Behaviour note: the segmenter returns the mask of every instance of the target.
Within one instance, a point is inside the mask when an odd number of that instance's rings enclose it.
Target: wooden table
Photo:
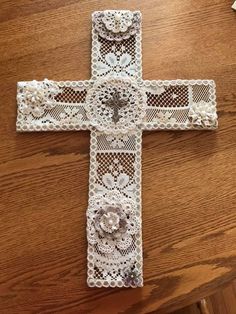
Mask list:
[[[170,0],[128,1],[28,0],[14,1],[6,0],[0,2],[0,69],[1,73],[0,156],[1,189],[0,194],[1,217],[0,230],[1,264],[0,281],[0,312],[4,314],[39,313],[77,313],[81,314],[120,313],[164,313],[191,303],[211,293],[234,278],[236,274],[236,221],[235,204],[236,168],[235,164],[236,40],[236,15],[229,0]],[[141,289],[91,289],[86,287],[86,250],[85,213],[87,204],[89,159],[89,132],[33,133],[16,134],[15,130],[16,112],[16,81],[48,78],[56,80],[77,80],[90,78],[91,11],[109,8],[141,9],[143,16],[143,73],[145,79],[209,78],[216,80],[219,112],[219,130],[215,132],[198,131],[178,132],[145,132],[143,138],[143,233],[145,286]]]

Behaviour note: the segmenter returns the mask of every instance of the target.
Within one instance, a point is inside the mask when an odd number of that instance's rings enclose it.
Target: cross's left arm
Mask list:
[[[82,130],[87,130],[89,126],[89,121],[85,109],[85,99],[87,94],[87,90],[91,85],[93,81],[69,81],[59,82],[46,80],[42,81],[37,81],[19,82],[17,90],[17,101],[18,107],[16,127],[18,131],[49,131]]]

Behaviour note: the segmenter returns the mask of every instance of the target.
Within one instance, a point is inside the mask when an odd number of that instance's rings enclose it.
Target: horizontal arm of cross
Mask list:
[[[139,82],[140,88],[144,90],[147,98],[146,113],[142,125],[142,129],[151,130],[164,130],[213,129],[217,127],[216,105],[215,84],[213,80],[176,80],[168,81],[154,80],[152,81],[144,80]],[[90,128],[91,124],[86,111],[86,96],[88,91],[94,84],[95,80],[79,81],[71,81],[59,82],[46,80],[38,82],[37,81],[23,82],[18,82],[18,93],[17,97],[18,103],[17,131],[39,131],[86,130]]]

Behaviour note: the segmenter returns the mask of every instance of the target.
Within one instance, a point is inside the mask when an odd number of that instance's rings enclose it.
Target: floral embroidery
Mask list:
[[[106,138],[107,141],[110,142],[110,146],[113,148],[121,148],[125,146],[125,141],[126,143],[129,139],[128,135],[127,135],[118,134],[114,136],[112,135],[108,135]]]
[[[82,114],[78,114],[78,108],[75,107],[73,108],[68,107],[64,109],[64,112],[60,113],[60,119],[61,117],[60,123],[63,124],[75,124],[83,122],[83,116]]]
[[[113,176],[111,173],[107,173],[102,176],[102,182],[100,183],[96,183],[96,192],[104,195],[108,192],[114,190],[118,190],[124,195],[128,197],[134,197],[135,185],[128,175],[124,173],[120,173],[116,176],[114,175],[118,173],[119,172],[115,173],[113,171]]]
[[[172,118],[172,113],[167,111],[165,112],[159,111],[161,112],[158,112],[156,116],[153,120],[153,122],[164,123],[164,124],[168,123],[172,124],[176,123],[176,120],[173,116]]]
[[[110,52],[105,55],[105,57],[104,61],[98,61],[97,68],[99,72],[101,75],[106,74],[111,74],[114,76],[120,76],[124,77],[129,75],[133,76],[136,72],[136,68],[135,64],[132,60],[132,59],[131,55],[127,53],[123,53],[119,55],[119,53]]]
[[[19,109],[22,114],[27,115],[32,114],[36,118],[40,118],[44,114],[46,110],[50,110],[55,107],[56,104],[54,100],[54,96],[60,92],[60,88],[52,81],[46,79],[41,82],[35,81],[29,82],[26,84],[23,83],[20,87],[20,90],[18,94],[17,99],[19,105]]]
[[[213,106],[211,106],[207,103],[203,101],[196,103],[192,104],[192,105],[189,111],[189,117],[193,125],[195,125],[205,127],[216,125],[217,121],[217,115],[215,111],[215,107]]]
[[[134,287],[134,288],[138,286],[141,286],[141,274],[135,269],[133,270],[126,270],[124,276],[125,277],[124,282],[126,287]]]
[[[88,241],[92,244],[97,244],[97,247],[100,252],[106,254],[110,254],[117,250],[125,250],[129,248],[133,241],[132,235],[136,234],[140,228],[137,215],[136,217],[136,207],[134,201],[123,196],[117,191],[112,191],[105,197],[97,195],[92,199],[91,199],[87,214],[88,214],[90,223],[88,233]]]

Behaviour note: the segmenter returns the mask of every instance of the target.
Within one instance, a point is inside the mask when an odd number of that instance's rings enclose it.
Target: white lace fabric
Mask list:
[[[18,110],[16,126],[18,131],[38,131],[91,130],[90,157],[89,203],[87,211],[88,267],[88,275],[87,282],[90,287],[139,287],[143,285],[142,261],[141,178],[141,143],[143,130],[175,130],[204,129],[209,130],[217,128],[216,100],[214,80],[194,80],[152,81],[142,80],[141,55],[141,12],[105,10],[93,13],[92,46],[92,79],[85,81],[71,81],[59,82],[46,80],[42,81],[19,82],[17,94]]]

